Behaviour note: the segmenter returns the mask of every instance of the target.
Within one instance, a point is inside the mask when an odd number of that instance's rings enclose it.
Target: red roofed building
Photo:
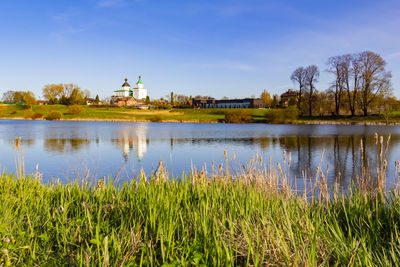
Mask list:
[[[298,97],[298,92],[291,89],[288,90],[288,91],[282,94],[281,93],[279,105],[281,107],[288,107],[290,102],[292,101],[295,103],[297,103]]]

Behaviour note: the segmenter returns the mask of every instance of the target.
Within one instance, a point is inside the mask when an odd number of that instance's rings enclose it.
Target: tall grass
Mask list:
[[[38,266],[71,265],[89,266],[174,265],[209,265],[213,266],[230,265],[278,265],[307,266],[330,265],[350,266],[399,265],[400,243],[400,197],[396,188],[386,191],[383,186],[374,187],[366,184],[369,180],[343,194],[336,190],[328,192],[323,172],[318,170],[308,189],[312,192],[312,199],[293,190],[287,179],[287,170],[290,164],[290,154],[285,156],[282,164],[263,164],[263,159],[258,154],[240,174],[232,175],[226,166],[212,167],[213,172],[195,171],[178,179],[172,179],[161,163],[157,172],[150,177],[142,175],[128,183],[117,186],[104,179],[95,184],[85,182],[64,184],[56,183],[45,185],[37,178],[3,173],[0,177],[0,264]],[[385,179],[384,157],[381,166],[377,168],[378,179]],[[385,156],[385,141],[378,138],[377,146],[382,147],[381,156]]]

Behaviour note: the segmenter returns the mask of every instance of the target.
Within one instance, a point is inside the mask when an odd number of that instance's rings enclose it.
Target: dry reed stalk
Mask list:
[[[14,158],[16,166],[16,170],[17,178],[21,178],[25,175],[24,162],[24,148],[25,147],[21,146],[21,137],[19,137],[12,141],[12,146],[14,153]],[[21,150],[22,148],[22,152]]]

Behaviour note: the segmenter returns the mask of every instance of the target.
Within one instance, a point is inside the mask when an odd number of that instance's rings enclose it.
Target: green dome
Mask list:
[[[139,80],[138,80],[137,84],[143,84],[141,80],[141,76],[139,76]]]

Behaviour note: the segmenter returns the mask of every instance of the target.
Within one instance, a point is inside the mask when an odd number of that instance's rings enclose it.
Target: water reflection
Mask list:
[[[285,151],[291,155],[291,166],[290,173],[292,177],[301,178],[313,178],[318,167],[328,172],[329,184],[338,183],[340,186],[347,187],[352,178],[354,179],[361,176],[361,172],[362,168],[374,171],[376,167],[377,158],[379,153],[377,144],[374,135],[365,136],[357,135],[347,135],[345,136],[335,135],[333,136],[295,136],[273,137],[233,138],[172,138],[163,140],[169,143],[171,148],[187,145],[196,146],[220,146],[225,148],[242,146],[268,154],[274,151]],[[390,163],[394,164],[392,153],[398,150],[397,145],[400,139],[400,135],[392,135],[387,157]],[[280,158],[274,158],[275,161],[282,160],[282,153]],[[377,174],[373,172],[371,175],[373,177]],[[384,136],[385,141],[388,135]]]
[[[62,153],[75,153],[79,152],[82,148],[86,147],[87,149],[90,145],[91,141],[90,139],[74,138],[46,138],[43,144],[46,151]]]
[[[147,151],[148,140],[147,139],[147,133],[148,127],[144,124],[140,124],[136,126],[125,125],[117,129],[115,134],[118,138],[111,139],[116,146],[121,148],[125,161],[127,161],[132,150],[136,151],[136,157],[140,163],[141,159],[142,160],[144,155]]]
[[[169,171],[179,175],[190,170],[192,166],[211,166],[213,161],[217,164],[224,162],[224,150],[235,153],[240,167],[258,152],[267,160],[270,156],[274,163],[282,162],[284,150],[291,158],[290,177],[297,180],[314,176],[319,165],[325,172],[328,168],[328,184],[331,185],[335,182],[344,187],[348,186],[352,179],[360,175],[363,168],[374,170],[379,152],[375,140],[375,132],[386,137],[392,132],[391,142],[388,152],[388,178],[394,178],[395,170],[394,162],[399,159],[400,151],[398,146],[400,139],[400,127],[349,126],[264,125],[260,124],[240,125],[216,124],[135,123],[91,122],[60,122],[2,121],[0,125],[0,152],[0,165],[11,170],[15,168],[12,154],[11,141],[20,135],[25,147],[25,162],[28,170],[35,171],[35,164],[39,165],[44,178],[74,176],[72,169],[83,165],[99,176],[119,174],[128,180],[137,175],[141,168],[148,174],[155,169],[159,161],[163,160]],[[121,172],[121,166],[127,169]]]
[[[255,151],[261,151],[267,154],[272,151],[285,151],[291,154],[291,166],[290,173],[292,177],[301,178],[309,178],[313,176],[318,166],[328,170],[329,184],[337,183],[346,188],[351,179],[341,179],[344,177],[358,178],[361,174],[361,170],[364,168],[373,170],[376,166],[377,156],[379,153],[375,138],[372,136],[363,136],[355,135],[343,136],[336,135],[327,137],[295,136],[276,137],[228,138],[166,138],[162,137],[154,142],[168,143],[171,151],[175,148],[182,146],[221,146],[221,150],[233,146],[238,147],[242,146],[251,148]],[[146,125],[141,125],[133,126],[126,125],[117,128],[111,141],[122,153],[123,159],[127,162],[132,151],[135,152],[138,163],[142,161],[150,143],[150,139],[147,138],[148,128]],[[76,153],[85,148],[89,148],[91,143],[90,139],[73,138],[69,139],[63,138],[49,138],[44,141],[45,150],[54,152],[65,153]],[[396,150],[400,138],[399,134],[392,136],[392,144],[388,151],[388,157],[391,158],[392,151]],[[99,138],[96,138],[94,143],[99,144]],[[26,144],[33,144],[32,140]],[[208,158],[204,158],[204,162],[207,162]]]

